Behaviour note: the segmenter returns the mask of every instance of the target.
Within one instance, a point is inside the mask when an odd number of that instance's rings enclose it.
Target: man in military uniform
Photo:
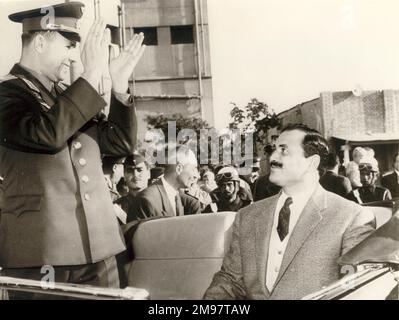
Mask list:
[[[55,281],[111,287],[119,287],[118,275],[114,256],[126,248],[121,234],[101,168],[101,154],[116,156],[126,156],[132,153],[136,142],[136,121],[135,110],[128,93],[128,80],[144,50],[142,34],[136,35],[117,57],[112,53],[109,58],[110,33],[102,20],[94,22],[88,33],[81,55],[84,70],[81,76],[68,87],[60,83],[68,76],[76,45],[80,40],[78,22],[82,15],[83,3],[71,2],[53,6],[52,20],[45,16],[47,10],[36,9],[12,14],[8,18],[23,25],[21,59],[0,84],[0,167],[4,180],[5,200],[0,223],[0,263],[5,275],[38,280],[42,280],[41,267],[53,268]],[[112,81],[112,95],[108,120],[99,114],[106,104],[97,90],[103,73],[108,68]]]
[[[124,176],[126,184],[128,187],[129,191],[128,195],[122,197],[113,202],[117,204],[125,211],[127,215],[126,223],[127,223],[138,219],[137,214],[137,202],[136,198],[139,193],[146,188],[147,188],[150,177],[150,169],[149,165],[146,160],[141,154],[135,154],[128,156],[125,160],[123,165],[124,167]]]
[[[382,187],[376,186],[376,184],[379,174],[378,162],[374,157],[366,156],[361,159],[359,164],[360,178],[362,186],[352,191],[348,195],[348,199],[356,202],[360,204],[373,202],[378,201],[391,200],[392,198],[390,191],[387,189]]]

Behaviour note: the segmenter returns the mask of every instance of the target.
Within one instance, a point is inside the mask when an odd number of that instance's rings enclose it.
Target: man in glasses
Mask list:
[[[225,257],[220,271],[216,273],[210,286],[205,293],[204,298],[209,299],[299,299],[328,285],[339,279],[340,273],[337,261],[339,257],[357,244],[374,231],[374,217],[371,211],[324,189],[319,184],[319,177],[325,170],[325,163],[329,152],[327,141],[320,133],[301,124],[293,124],[284,128],[276,142],[276,148],[271,157],[271,166],[270,181],[282,187],[282,191],[277,195],[255,202],[239,211],[234,222],[232,239],[230,248]]]
[[[348,194],[348,199],[356,202],[360,204],[378,201],[391,200],[392,198],[390,191],[386,188],[377,186],[376,185],[379,175],[379,169],[377,160],[373,157],[369,156],[365,156],[360,160],[359,164],[360,178],[362,186],[354,190]]]
[[[215,180],[218,187],[210,193],[212,201],[216,204],[218,212],[231,211],[237,211],[244,207],[248,206],[252,201],[252,196],[249,191],[242,187],[240,187],[240,179],[238,173],[236,169],[232,167],[224,167],[217,172]],[[210,212],[208,207],[207,209],[206,207],[205,212]]]

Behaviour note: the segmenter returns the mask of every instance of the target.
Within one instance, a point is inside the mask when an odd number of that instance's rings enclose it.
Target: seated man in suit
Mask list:
[[[360,204],[381,201],[393,199],[389,190],[383,187],[376,186],[379,174],[379,169],[377,160],[373,157],[367,156],[362,158],[361,159],[359,165],[360,177],[362,186],[354,190],[348,194],[348,199]]]
[[[323,287],[339,279],[340,272],[337,260],[340,256],[365,238],[373,231],[374,216],[371,211],[323,189],[319,184],[319,176],[325,169],[325,164],[328,154],[328,143],[320,133],[301,124],[292,124],[284,128],[276,142],[276,148],[271,157],[271,166],[270,181],[282,187],[282,191],[277,195],[254,203],[238,212],[233,227],[233,235],[230,248],[225,257],[220,271],[216,273],[210,286],[205,293],[204,299],[298,299]]]
[[[187,146],[180,146],[173,150],[169,149],[167,160],[165,166],[164,175],[150,186],[137,195],[137,217],[141,219],[162,216],[181,216],[187,214],[195,214],[200,213],[200,205],[198,199],[178,191],[181,189],[188,188],[195,180],[198,173],[197,168],[197,160],[195,155]]]
[[[338,156],[332,153],[330,153],[327,160],[326,165],[327,172],[320,178],[320,185],[326,190],[337,194],[343,197],[347,197],[348,193],[352,191],[351,181],[346,177],[338,175],[338,170],[340,163]]]
[[[399,153],[396,153],[393,159],[394,161],[393,165],[394,169],[394,172],[390,174],[383,176],[381,180],[381,185],[386,188],[389,189],[393,198],[399,198]]]

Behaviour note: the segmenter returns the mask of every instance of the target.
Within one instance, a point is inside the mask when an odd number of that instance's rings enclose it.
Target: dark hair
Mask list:
[[[327,163],[329,152],[329,148],[327,140],[322,136],[320,132],[307,126],[308,125],[297,123],[289,124],[284,127],[281,132],[288,131],[298,130],[304,132],[305,136],[302,143],[304,154],[306,158],[316,154],[320,156],[320,163],[318,167],[319,175],[321,176],[326,172]]]
[[[326,169],[329,170],[333,169],[338,165],[340,165],[339,157],[334,153],[329,153],[326,162]]]

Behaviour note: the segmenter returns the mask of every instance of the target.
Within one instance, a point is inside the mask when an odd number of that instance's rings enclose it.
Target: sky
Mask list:
[[[230,101],[244,107],[251,98],[255,98],[266,103],[277,112],[288,109],[298,104],[318,97],[322,91],[351,91],[358,85],[364,90],[399,89],[399,1],[394,0],[248,0],[208,0],[208,4],[214,99],[217,127],[222,127],[229,122],[228,113],[231,109]]]
[[[277,113],[301,103],[318,97],[321,91],[350,91],[359,86],[364,90],[399,89],[399,0],[394,0],[208,0],[208,8],[215,117],[215,127],[220,128],[225,127],[230,120],[231,101],[243,107],[252,97],[266,103]],[[13,24],[15,29],[4,29],[4,25],[0,25],[0,36],[3,40],[0,49],[19,54],[20,47],[9,44],[19,31],[17,24]],[[0,0],[0,18],[7,13],[5,9],[11,0]],[[0,74],[9,69],[0,59]],[[37,2],[42,3],[61,2],[51,0]]]

